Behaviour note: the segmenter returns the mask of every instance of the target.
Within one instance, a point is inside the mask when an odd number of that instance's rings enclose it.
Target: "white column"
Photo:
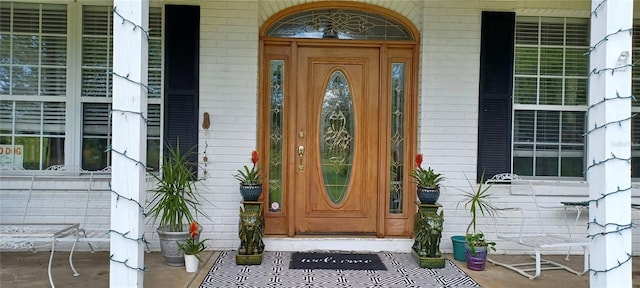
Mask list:
[[[587,179],[589,183],[589,196],[591,201],[589,208],[589,235],[594,236],[590,246],[590,287],[632,287],[632,265],[629,259],[632,249],[631,245],[632,231],[616,224],[627,225],[631,223],[631,189],[631,167],[630,163],[631,151],[631,99],[631,67],[623,67],[631,63],[631,34],[627,31],[620,31],[632,28],[633,1],[623,0],[592,0],[591,29],[591,45],[593,49],[590,55],[589,106],[587,131]]]
[[[112,151],[112,166],[111,231],[110,254],[112,259],[110,265],[110,287],[143,287],[144,252],[144,244],[134,239],[141,239],[144,234],[144,218],[141,208],[145,202],[145,166],[139,163],[146,163],[146,150],[147,126],[145,120],[147,116],[147,93],[146,89],[148,70],[148,41],[145,33],[148,29],[148,0],[114,0],[113,37],[113,74]],[[119,235],[127,232],[126,237]]]

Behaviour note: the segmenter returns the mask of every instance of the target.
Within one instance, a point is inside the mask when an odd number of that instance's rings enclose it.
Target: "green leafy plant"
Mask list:
[[[437,173],[430,167],[427,169],[422,169],[421,165],[423,161],[423,154],[416,154],[416,164],[417,168],[411,171],[410,176],[415,180],[418,187],[425,188],[434,188],[439,187],[440,183],[446,178],[441,175],[441,173]]]
[[[253,150],[251,160],[253,165],[250,170],[247,165],[244,165],[243,169],[237,170],[238,173],[234,175],[234,178],[238,180],[243,185],[255,185],[260,184],[261,178],[259,171],[260,171],[260,167],[257,166],[257,164],[259,157],[257,150]]]
[[[178,148],[167,144],[167,152],[163,157],[163,161],[160,173],[151,173],[157,182],[153,191],[153,195],[148,206],[148,215],[154,218],[154,223],[160,218],[159,226],[166,230],[174,232],[183,230],[186,224],[195,221],[193,212],[204,215],[200,209],[200,204],[199,199],[195,185],[199,180],[193,170],[194,164],[187,159],[193,153],[192,149],[183,154]]]
[[[476,247],[486,247],[492,251],[496,251],[495,247],[496,243],[492,241],[489,241],[484,238],[484,234],[482,232],[478,232],[478,233],[467,234],[465,240],[469,246],[469,250],[472,255],[476,255]]]
[[[199,225],[196,221],[191,222],[189,230],[190,234],[190,238],[187,238],[184,243],[177,242],[179,250],[183,251],[186,255],[193,255],[199,260],[197,261],[203,262],[198,254],[206,249],[205,242],[210,239],[199,240],[201,241],[196,240],[196,237],[199,233],[198,229]]]
[[[476,255],[475,247],[486,247],[491,250],[495,251],[495,247],[496,243],[491,241],[486,241],[484,234],[476,229],[477,219],[479,214],[483,216],[488,215],[492,217],[497,213],[497,208],[490,203],[491,194],[488,192],[492,185],[490,184],[485,184],[484,173],[483,173],[477,187],[475,187],[467,177],[467,180],[471,188],[471,192],[462,190],[464,199],[457,204],[464,203],[464,207],[468,210],[471,215],[471,220],[466,230],[466,241],[470,249],[471,255]]]

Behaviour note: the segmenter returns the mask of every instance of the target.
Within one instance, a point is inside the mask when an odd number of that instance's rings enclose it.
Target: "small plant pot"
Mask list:
[[[465,248],[466,237],[464,236],[456,235],[458,236],[451,236],[452,243],[453,245],[454,259],[460,261],[464,262],[466,261]]]
[[[422,205],[423,204],[435,204],[437,201],[440,195],[440,188],[438,187],[418,187],[417,190],[417,194],[418,198]]]
[[[242,196],[244,201],[258,201],[259,198],[262,192],[262,186],[261,184],[253,185],[242,185],[241,183],[240,188],[240,193]]]
[[[465,246],[465,252],[466,260],[468,269],[476,271],[483,271],[485,268],[486,260],[488,251],[487,247],[475,247],[476,254],[473,256],[468,246]]]
[[[193,273],[197,271],[198,270],[199,262],[198,257],[197,259],[196,255],[189,255],[185,254],[184,256],[185,266],[186,272],[191,273]]]

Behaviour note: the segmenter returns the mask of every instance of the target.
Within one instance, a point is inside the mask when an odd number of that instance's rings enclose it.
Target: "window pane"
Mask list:
[[[634,117],[630,120],[632,121],[631,132],[631,147],[632,159],[631,163],[632,169],[632,178],[640,178],[640,117]]]
[[[82,74],[82,96],[101,97],[111,97],[110,91],[107,86],[108,81],[110,76],[107,69],[83,69]]]
[[[65,129],[65,111],[66,113],[65,103],[53,103],[45,102],[43,105],[44,110],[43,113],[43,134],[48,135],[64,135]]]
[[[540,49],[540,75],[555,75],[559,76],[562,75],[563,65],[563,48],[548,48],[544,47]]]
[[[11,14],[10,8],[11,3],[6,2],[2,1],[4,2],[0,2],[0,32],[9,32],[11,23],[10,24]]]
[[[584,153],[584,146],[575,146],[563,145],[561,153],[561,176],[572,177],[583,177],[584,165],[583,157]]]
[[[16,102],[15,123],[16,121],[16,134],[29,134],[40,135],[41,129],[41,102]]]
[[[545,45],[564,45],[564,18],[547,17],[543,17],[541,20],[540,44]]]
[[[515,60],[515,73],[519,75],[538,75],[538,47],[516,47]]]
[[[108,48],[109,41],[105,38],[83,37],[83,47],[82,58],[83,66],[98,67],[102,67],[104,68],[108,67],[109,56],[106,54],[110,52]]]
[[[160,150],[161,146],[160,135],[160,117],[161,113],[160,109],[160,105],[150,104],[148,107],[148,114],[147,135],[147,167],[154,171],[158,171],[159,167],[160,159]]]
[[[516,44],[531,44],[535,45],[538,44],[538,35],[539,17],[518,17],[516,24],[516,41],[515,39]]]
[[[82,96],[101,97],[111,97],[112,83],[111,76],[109,72],[112,68],[112,41],[113,37],[111,8],[107,6],[92,6],[84,5],[83,10],[82,63]]]
[[[559,150],[557,145],[538,145],[536,148],[536,159],[535,157],[536,165],[535,176],[558,176],[558,164]]]
[[[563,81],[565,81],[565,105],[587,105],[587,95],[588,79],[579,79],[567,78]]]
[[[585,112],[576,112],[566,111],[562,113],[562,143],[569,143],[584,144],[584,133]]]
[[[13,130],[13,120],[15,119],[13,111],[13,101],[0,101],[0,134],[11,134]],[[2,144],[7,144],[6,142]]]
[[[39,64],[40,40],[37,35],[13,35],[13,51],[12,64],[20,64],[24,65],[31,64],[35,65]]]
[[[537,128],[536,135],[536,143],[559,143],[559,129],[560,111],[538,111],[537,114],[536,124]]]
[[[8,95],[10,93],[10,89],[9,84],[10,86],[9,77],[9,68],[0,66],[0,94]]]
[[[67,9],[65,5],[60,5],[42,4],[42,32],[50,34],[61,34],[63,35],[67,33],[67,15],[66,11]]]
[[[589,36],[590,32],[589,25],[589,18],[566,18],[566,46],[576,46],[589,47]]]
[[[10,53],[11,43],[9,34],[5,33],[0,33],[0,65],[6,65],[11,64],[13,59],[12,58]],[[3,79],[3,81],[8,81],[8,74],[6,74],[6,79],[5,76],[0,74],[0,79]]]
[[[589,56],[584,54],[586,49],[577,49],[567,48],[565,52],[566,54],[565,71],[565,75],[570,76],[580,76],[584,77],[588,74],[589,70]]]
[[[19,137],[15,137],[14,145],[22,145],[23,165],[22,169],[31,170],[41,170],[47,167],[40,167],[40,137],[25,137],[21,136]]]
[[[39,18],[40,10],[39,12],[40,6],[39,4],[20,3],[14,3],[13,17],[13,31],[21,33],[39,33],[40,16]]]
[[[527,145],[523,144],[515,144],[514,147],[513,169],[514,173],[518,175],[529,176],[533,176],[533,145],[531,144]]]
[[[534,140],[534,130],[535,116],[534,111],[526,111],[518,110],[514,112],[514,142],[528,142],[532,143]]]
[[[107,24],[111,22],[112,15],[109,10],[111,8],[107,6],[95,6],[83,5],[83,34],[88,35],[110,35],[111,26]]]
[[[85,103],[83,106],[83,120],[82,169],[87,170],[100,170],[111,164],[108,162],[110,153],[104,153],[110,144],[111,134],[111,123],[109,113],[111,105],[103,103]]]
[[[540,81],[540,92],[539,90],[540,95],[539,104],[544,105],[562,105],[562,84],[563,82],[561,78],[541,78]]]
[[[40,95],[47,96],[57,96],[66,97],[66,69],[62,68],[42,68],[41,81],[41,88]]]
[[[537,78],[515,77],[515,88],[514,95],[515,97],[514,102],[517,104],[537,104]]]
[[[95,171],[103,169],[108,166],[108,157],[111,154],[105,152],[108,146],[107,139],[93,138],[84,138],[82,146],[82,169],[89,171]]]
[[[39,74],[38,67],[32,66],[17,66],[12,68],[12,89],[13,95],[37,95],[38,89],[38,82]]]

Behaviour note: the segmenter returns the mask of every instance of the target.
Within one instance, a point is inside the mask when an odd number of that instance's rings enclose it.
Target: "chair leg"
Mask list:
[[[535,274],[532,279],[535,278],[539,277],[541,273],[541,254],[539,250],[537,248],[535,251]]]
[[[589,256],[590,258],[589,251],[589,247],[587,246],[581,246],[583,247],[584,255],[584,267],[582,273],[582,274],[586,273],[589,269]]]

